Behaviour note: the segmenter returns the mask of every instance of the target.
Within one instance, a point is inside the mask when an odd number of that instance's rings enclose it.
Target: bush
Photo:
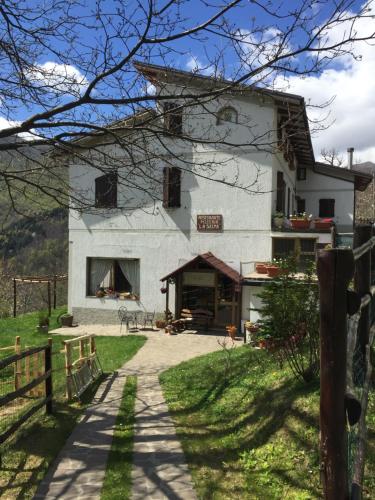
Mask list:
[[[315,279],[314,266],[310,266],[305,272],[304,279],[297,279],[295,275],[296,269],[294,262],[289,260],[281,264],[284,270],[282,274],[268,285],[259,295],[263,302],[261,326],[262,336],[269,338],[266,347],[272,352],[276,353],[279,360],[286,360],[297,378],[302,378],[305,382],[309,382],[319,373],[319,304],[318,285]]]

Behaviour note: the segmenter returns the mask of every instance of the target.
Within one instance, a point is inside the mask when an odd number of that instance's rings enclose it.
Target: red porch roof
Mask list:
[[[175,276],[181,272],[193,263],[200,260],[205,262],[213,268],[220,272],[229,278],[234,282],[238,284],[242,281],[242,276],[236,271],[231,267],[221,260],[216,257],[210,252],[206,252],[197,256],[190,261],[185,264],[161,279],[161,281],[164,281]]]

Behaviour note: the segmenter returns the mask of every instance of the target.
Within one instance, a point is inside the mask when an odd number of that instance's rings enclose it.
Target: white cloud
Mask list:
[[[205,65],[195,56],[191,56],[188,60],[185,65],[186,69],[194,73],[200,73],[204,75],[206,75],[213,76],[215,72],[214,67],[211,65]]]
[[[354,159],[362,161],[375,161],[375,138],[374,134],[375,110],[375,45],[364,42],[359,42],[354,45],[354,51],[357,56],[361,56],[359,61],[349,55],[344,55],[335,61],[330,68],[323,70],[321,74],[308,76],[304,78],[292,76],[286,80],[276,79],[276,87],[282,90],[302,95],[308,104],[318,106],[333,99],[332,103],[324,109],[311,107],[307,109],[310,120],[318,120],[325,118],[323,124],[330,127],[313,135],[313,143],[316,158],[319,158],[322,149],[330,150],[334,149],[341,153],[345,154],[348,147],[355,147]],[[356,26],[357,36],[365,36],[375,32],[375,18],[367,18],[358,20]],[[326,43],[341,40],[345,34],[345,26],[341,25],[330,31],[327,35]]]
[[[89,83],[86,77],[75,67],[71,65],[60,64],[50,61],[40,64],[35,65],[33,70],[29,71],[28,77],[33,84],[44,86],[59,94],[64,94],[66,93],[76,95],[80,94],[88,85]]]

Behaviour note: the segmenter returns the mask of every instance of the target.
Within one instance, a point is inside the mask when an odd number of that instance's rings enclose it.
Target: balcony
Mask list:
[[[287,233],[302,233],[300,234],[309,233],[330,233],[335,226],[332,218],[314,218],[311,216],[308,217],[304,215],[292,216],[288,219],[281,214],[275,214],[272,219],[272,231]]]

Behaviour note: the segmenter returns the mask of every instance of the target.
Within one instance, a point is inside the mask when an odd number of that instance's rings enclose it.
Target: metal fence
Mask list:
[[[320,423],[321,432],[320,441],[322,479],[325,498],[332,499],[361,498],[366,455],[366,443],[367,437],[366,420],[372,373],[371,350],[375,333],[374,317],[375,313],[374,302],[375,286],[372,286],[372,266],[375,243],[371,226],[357,226],[354,238],[354,251],[348,248],[323,250],[318,253],[318,275],[320,291],[321,378]]]

